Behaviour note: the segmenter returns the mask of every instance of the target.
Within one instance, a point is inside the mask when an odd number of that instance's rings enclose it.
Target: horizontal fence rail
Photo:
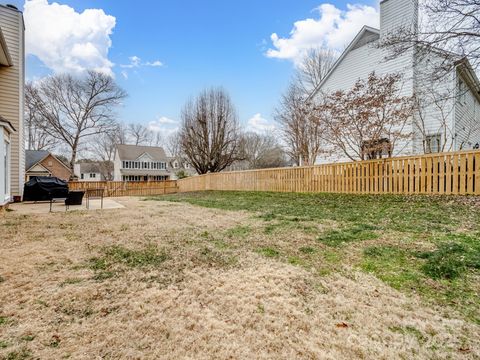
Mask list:
[[[394,194],[458,194],[462,195],[471,194],[480,195],[480,150],[432,154],[407,157],[402,157],[344,163],[298,167],[214,173],[177,180],[178,190],[182,192],[210,190],[235,190],[258,191],[295,192],[321,192],[375,194],[387,193]]]
[[[73,191],[76,190],[99,189],[104,189],[105,192],[105,196],[109,197],[132,196],[138,196],[159,195],[175,193],[178,191],[177,182],[173,180],[168,180],[166,181],[147,181],[135,182],[113,181],[73,181],[69,182],[69,190]]]

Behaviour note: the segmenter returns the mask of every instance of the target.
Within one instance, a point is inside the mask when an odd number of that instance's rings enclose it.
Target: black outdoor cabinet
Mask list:
[[[83,197],[85,193],[86,192],[77,190],[78,191],[70,191],[68,194],[68,196],[65,201],[65,205],[69,206],[70,205],[82,205],[82,203]]]

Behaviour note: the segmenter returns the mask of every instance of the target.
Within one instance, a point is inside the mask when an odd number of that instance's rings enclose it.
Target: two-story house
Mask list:
[[[168,166],[169,160],[163,148],[150,146],[124,145],[117,145],[114,160],[114,181],[157,181],[168,180],[172,177]]]
[[[12,5],[0,5],[0,207],[13,200],[20,200],[23,193],[24,175],[25,168],[24,161],[23,121],[24,93],[24,25],[22,13]]]
[[[307,101],[319,101],[319,96],[339,90],[349,90],[359,78],[366,79],[370,73],[374,72],[378,75],[391,74],[402,74],[402,80],[400,96],[409,96],[416,95],[421,106],[403,130],[410,136],[395,146],[393,156],[419,154],[426,152],[451,151],[473,149],[480,145],[480,83],[468,60],[455,57],[451,60],[453,70],[438,79],[435,72],[446,58],[445,53],[437,49],[414,47],[391,59],[389,49],[381,45],[393,34],[401,34],[406,27],[411,31],[418,31],[418,0],[381,0],[380,5],[380,29],[364,26],[341,55]],[[325,163],[339,161],[348,161],[347,157],[337,151],[328,152],[317,158],[317,163]]]

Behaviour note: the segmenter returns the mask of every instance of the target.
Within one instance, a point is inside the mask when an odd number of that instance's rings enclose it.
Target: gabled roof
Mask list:
[[[316,88],[312,92],[308,97],[307,101],[311,100],[318,92],[319,90],[339,65],[348,53],[352,50],[356,48],[366,44],[368,42],[362,43],[366,37],[364,36],[369,34],[379,36],[380,34],[380,30],[369,26],[365,25],[354,38],[336,61],[332,67]]]
[[[0,65],[7,66],[12,66],[13,64],[5,39],[2,32],[1,27],[0,29]]]
[[[1,116],[0,117],[0,126],[4,127],[11,133],[16,132],[16,130],[10,122]]]
[[[78,162],[80,163],[76,163],[79,165],[80,173],[102,173],[102,167],[104,167],[108,166],[107,162]]]
[[[120,160],[136,160],[144,154],[148,154],[154,161],[166,161],[168,160],[164,150],[162,147],[145,146],[129,145],[121,144],[117,145],[117,149]]]
[[[467,58],[463,58],[455,63],[458,71],[466,81],[479,101],[480,101],[480,82],[468,59]]]
[[[40,162],[44,159],[50,154],[48,151],[44,150],[26,150],[25,153],[25,167],[26,171],[27,171],[35,165]]]
[[[25,153],[25,171],[28,172],[31,168],[45,159],[49,156],[50,156],[64,167],[69,171],[71,171],[69,167],[62,161],[57,158],[57,157],[46,150],[26,150]]]

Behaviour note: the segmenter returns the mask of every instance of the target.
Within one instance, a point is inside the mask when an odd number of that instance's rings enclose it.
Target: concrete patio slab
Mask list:
[[[42,214],[50,212],[50,202],[23,202],[21,203],[12,203],[8,208],[20,214]],[[86,211],[101,210],[101,199],[91,199],[88,210],[84,201],[82,205],[69,206],[67,211],[63,202],[57,202],[52,204],[52,212],[79,211]],[[125,206],[111,198],[103,198],[103,210],[118,209],[125,208]]]

